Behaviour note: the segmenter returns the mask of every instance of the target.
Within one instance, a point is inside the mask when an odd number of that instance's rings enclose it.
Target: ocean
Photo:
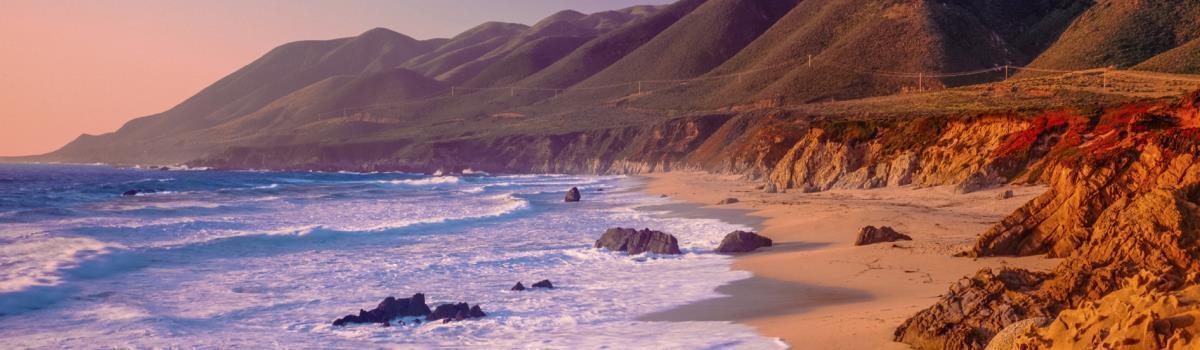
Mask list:
[[[747,326],[724,322],[643,322],[637,317],[719,295],[713,288],[751,275],[730,269],[732,258],[711,252],[727,232],[748,228],[711,219],[688,219],[645,208],[672,202],[640,192],[637,179],[615,176],[532,175],[356,173],[219,171],[167,171],[76,165],[0,165],[0,342],[7,348],[460,348],[780,348],[780,342],[760,336]],[[385,327],[375,324],[332,327],[333,319],[374,307],[386,296],[406,297],[424,292],[431,306],[452,302],[480,304],[488,316],[478,320]],[[630,255],[591,248],[594,241],[609,227],[651,228],[677,235],[683,254],[679,256]],[[557,287],[552,290],[508,291],[518,280],[529,285],[546,278]],[[563,194],[573,185],[583,190],[583,202],[563,203]],[[135,196],[122,196],[128,190],[142,190]]]

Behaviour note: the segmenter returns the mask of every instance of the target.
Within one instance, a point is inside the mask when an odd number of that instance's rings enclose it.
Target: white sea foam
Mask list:
[[[391,180],[381,181],[381,183],[395,184],[398,185],[424,185],[447,184],[455,184],[460,181],[460,177],[450,176],[435,176],[437,177],[432,177],[413,179]]]
[[[192,212],[135,212],[136,216],[91,217],[30,226],[57,232],[80,231],[98,235],[90,240],[4,248],[35,253],[44,250],[77,253],[37,259],[65,261],[61,264],[39,265],[55,283],[70,286],[50,291],[62,306],[0,317],[0,337],[13,347],[170,347],[182,345],[197,347],[459,348],[464,347],[507,348],[780,348],[778,341],[760,336],[749,327],[721,322],[636,322],[641,315],[720,295],[713,290],[723,283],[749,277],[749,273],[730,270],[731,257],[710,253],[725,232],[746,228],[713,220],[666,218],[632,208],[666,202],[634,191],[605,191],[586,196],[583,203],[564,205],[560,195],[565,185],[628,189],[632,184],[620,177],[516,176],[447,182],[441,178],[415,179],[403,186],[387,186],[385,195],[372,186],[363,192],[301,184],[269,201],[256,201],[261,193],[246,191],[161,198],[163,202],[208,201],[228,210],[181,207]],[[481,305],[490,316],[476,321],[382,328],[374,325],[331,327],[330,320],[374,305],[386,295],[404,296],[424,291],[432,304],[463,301]],[[606,227],[651,227],[677,236],[685,253],[679,256],[629,255],[590,247]],[[528,283],[549,278],[557,287],[551,291],[508,292],[516,281]],[[62,273],[70,265],[89,264],[93,250],[108,262],[89,273]],[[4,237],[36,241],[28,234]],[[0,296],[0,301],[33,302]]]

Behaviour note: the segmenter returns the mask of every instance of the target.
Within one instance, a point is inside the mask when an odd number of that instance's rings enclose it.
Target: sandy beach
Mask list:
[[[1019,186],[993,189],[960,195],[950,187],[918,188],[906,187],[865,190],[836,190],[818,193],[790,193],[767,194],[755,189],[757,183],[730,176],[693,172],[674,172],[646,175],[648,192],[686,202],[673,209],[679,214],[714,217],[754,226],[776,243],[773,247],[739,256],[732,268],[752,272],[755,277],[722,286],[716,291],[727,296],[703,301],[643,317],[647,320],[668,321],[731,321],[750,325],[766,336],[779,338],[796,349],[906,349],[906,345],[892,341],[893,331],[908,317],[929,305],[954,282],[982,268],[1008,266],[1047,270],[1059,261],[1041,257],[972,259],[951,256],[972,244],[976,236],[1043,191],[1045,187]],[[914,240],[854,247],[853,243],[859,230],[866,225],[891,226]],[[714,203],[729,197],[740,199],[738,204],[718,206]],[[1003,190],[1013,190],[1016,196],[1005,200],[996,198]]]

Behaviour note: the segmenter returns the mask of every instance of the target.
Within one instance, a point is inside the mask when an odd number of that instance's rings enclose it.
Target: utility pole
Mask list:
[[[807,56],[807,67],[810,68],[812,67],[812,56],[813,55],[809,54]]]
[[[515,88],[511,87],[510,88],[510,97],[514,97],[515,95]]]
[[[452,86],[451,89],[451,96],[454,97],[455,95],[455,86]]]
[[[640,94],[642,93],[642,81],[638,81],[637,84],[637,93]]]
[[[1004,69],[1005,75],[1004,81],[1009,79],[1009,65],[1005,65]]]
[[[919,85],[919,91],[924,91],[923,84],[923,72],[921,73],[919,73],[918,81]]]

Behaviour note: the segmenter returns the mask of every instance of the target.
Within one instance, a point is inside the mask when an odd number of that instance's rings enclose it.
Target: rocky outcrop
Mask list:
[[[718,205],[722,205],[735,204],[740,202],[740,200],[736,198],[726,198],[721,200],[716,203]]]
[[[441,320],[445,323],[485,317],[487,313],[484,313],[479,305],[471,306],[467,303],[453,303],[449,304],[443,304],[438,306],[425,318],[429,321]]]
[[[1006,289],[996,303],[964,317],[953,305],[961,305],[964,295],[992,295],[997,288],[994,284],[977,283],[961,286],[939,299],[938,303],[914,316],[897,330],[897,339],[923,349],[975,349],[1000,327],[1017,320],[1000,310],[1020,310],[1023,316],[1056,316],[1060,310],[1082,307],[1100,299],[1119,288],[1123,281],[1146,271],[1169,281],[1183,281],[1200,268],[1200,133],[1196,128],[1178,128],[1197,113],[1196,95],[1178,104],[1132,106],[1107,112],[1088,122],[1066,120],[1058,133],[1060,141],[1048,149],[1045,158],[1031,170],[1030,179],[1043,179],[1052,188],[983,234],[967,255],[978,256],[1043,254],[1065,258],[1051,273],[1041,277],[1039,283],[1018,289]],[[1031,133],[1015,141],[1029,144],[1040,138]]]
[[[835,189],[864,189],[910,185],[925,186],[956,185],[961,192],[969,192],[1002,183],[1007,180],[1002,174],[1013,165],[995,162],[988,155],[998,148],[1005,135],[1023,128],[1026,122],[1019,119],[996,116],[979,118],[968,121],[948,121],[932,119],[921,119],[905,124],[874,124],[859,122],[845,122],[815,127],[796,143],[770,174],[770,182],[783,189],[794,188],[807,193]]]
[[[1017,349],[1016,341],[1019,338],[1032,327],[1043,327],[1051,320],[1044,317],[1035,317],[1012,323],[1005,327],[990,340],[984,350],[1012,350]]]
[[[411,316],[417,317],[430,315],[431,311],[425,302],[425,295],[418,293],[409,298],[399,299],[390,296],[386,298],[370,311],[360,310],[358,315],[348,315],[332,322],[333,326],[342,326],[352,323],[382,323],[387,324],[391,320],[402,317]]]
[[[1110,294],[1093,303],[1086,303],[1075,309],[1063,311],[1045,327],[1027,326],[1013,341],[1014,349],[1175,349],[1179,350],[1200,348],[1200,292],[1200,287],[1194,279],[1182,282],[1188,286],[1182,290],[1164,292],[1176,288],[1180,281],[1165,280],[1151,273],[1144,272],[1129,279],[1126,287]]]
[[[569,190],[568,190],[565,196],[565,202],[579,202],[581,199],[581,194],[577,187],[573,187]]]
[[[554,287],[550,280],[542,280],[540,281],[535,283],[530,287],[535,288],[553,289]]]
[[[933,306],[918,313],[904,322],[895,333],[895,340],[909,344],[918,349],[983,349],[992,337],[1008,325],[1015,322],[1033,317],[1048,317],[1052,311],[1044,308],[1044,301],[1031,294],[1051,275],[1007,268],[995,271],[989,269],[981,271],[972,277],[965,278],[950,287],[949,291]]]
[[[719,253],[739,253],[750,252],[762,247],[770,247],[773,243],[771,239],[764,237],[753,232],[747,232],[738,230],[730,233],[725,236],[715,251]]]
[[[854,244],[858,246],[903,240],[913,240],[910,236],[898,232],[888,226],[884,226],[877,228],[873,226],[867,226],[861,229]]]
[[[527,289],[521,282],[517,282],[514,286],[509,289],[512,291],[523,291]]]
[[[649,252],[659,254],[681,254],[677,240],[674,236],[658,231],[654,231],[647,229],[639,230],[627,228],[613,228],[606,231],[595,244],[595,248],[603,248],[615,251],[624,251],[631,255]]]

